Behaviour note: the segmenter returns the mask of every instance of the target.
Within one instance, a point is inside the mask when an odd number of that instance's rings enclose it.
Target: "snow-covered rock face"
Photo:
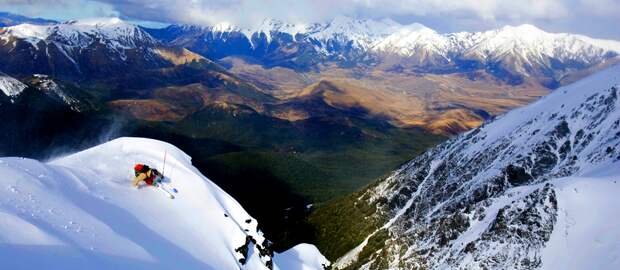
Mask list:
[[[19,95],[27,86],[18,80],[0,72],[0,89],[6,96],[11,97],[15,97]]]
[[[31,85],[38,90],[44,93],[48,96],[64,104],[74,111],[79,112],[85,111],[89,107],[78,99],[66,93],[64,89],[60,86],[51,78],[47,75],[43,74],[33,74],[33,77],[31,81]]]
[[[571,269],[593,268],[602,269],[617,269],[620,265],[617,256],[620,240],[620,219],[614,214],[604,215],[616,211],[620,201],[617,195],[620,189],[620,65],[616,65],[571,85],[557,89],[553,93],[526,107],[512,111],[485,125],[442,144],[408,163],[359,199],[377,204],[378,212],[390,221],[385,227],[389,235],[378,252],[368,258],[360,258],[359,264],[369,269]],[[343,266],[354,261],[362,246],[339,260],[338,265]]]
[[[273,269],[322,269],[322,264],[329,264],[313,245],[300,245],[284,253],[275,255],[267,250],[268,242],[257,228],[258,224],[235,200],[206,178],[191,165],[191,158],[172,145],[148,139],[132,138],[121,138],[84,151],[45,163],[21,158],[0,158],[0,257],[4,258],[3,267],[9,269],[216,269],[266,269],[273,263]],[[177,189],[176,198],[172,200],[151,187],[131,188],[130,181],[133,177],[132,165],[139,162],[149,164],[164,171],[167,181]],[[162,168],[163,151],[167,151],[165,172]],[[252,237],[244,252],[238,248],[245,245],[248,236]],[[239,259],[245,259],[245,264],[240,264]]]

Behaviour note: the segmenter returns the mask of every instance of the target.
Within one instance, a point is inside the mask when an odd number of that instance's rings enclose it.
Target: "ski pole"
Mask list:
[[[162,176],[163,178],[165,174],[164,175],[165,170],[166,158],[167,154],[167,150],[165,150],[164,158],[163,161]]]

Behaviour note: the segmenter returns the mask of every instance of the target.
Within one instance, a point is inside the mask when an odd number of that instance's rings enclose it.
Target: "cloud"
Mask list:
[[[364,3],[371,10],[380,10],[384,13],[389,14],[409,14],[421,16],[427,16],[431,15],[440,16],[463,16],[476,17],[482,20],[491,20],[509,18],[550,18],[567,15],[567,10],[564,4],[561,0],[521,0],[517,1],[485,0],[463,0],[459,1],[441,0],[420,0],[398,1],[387,1],[369,0],[367,1],[358,1]]]
[[[143,20],[159,20],[169,22],[176,22],[200,24],[212,24],[217,22],[226,21],[237,24],[252,24],[267,17],[296,22],[316,22],[325,21],[340,15],[356,17],[383,17],[412,15],[417,16],[445,16],[472,17],[482,20],[491,21],[495,20],[550,19],[566,16],[569,12],[565,1],[561,0],[409,0],[298,0],[294,1],[286,0],[95,0],[113,6],[121,15],[131,18]]]
[[[272,0],[254,1],[236,0],[110,0],[96,0],[113,6],[124,17],[143,20],[158,20],[166,22],[200,24],[212,24],[220,22],[228,22],[240,25],[250,25],[261,21],[265,18],[272,18],[295,22],[315,22],[328,20],[338,15],[354,15],[354,11],[359,5],[352,5],[353,1],[324,0],[304,1]]]
[[[611,15],[613,16],[620,17],[620,0],[579,0],[579,5],[582,6],[588,7],[592,14],[602,16],[607,16]]]
[[[41,17],[58,20],[67,20],[88,17],[119,16],[119,14],[114,7],[103,3],[90,0],[0,0],[0,10],[33,17]]]

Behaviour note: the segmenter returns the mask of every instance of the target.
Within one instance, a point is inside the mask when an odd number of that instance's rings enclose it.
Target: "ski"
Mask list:
[[[178,193],[178,190],[170,185],[171,184],[165,183],[161,183],[161,186],[166,188],[169,191],[171,191],[175,193]]]
[[[165,195],[171,199],[174,199],[175,198],[174,195],[167,190],[162,187],[161,185],[157,185],[156,188],[158,190],[159,190],[165,194]]]

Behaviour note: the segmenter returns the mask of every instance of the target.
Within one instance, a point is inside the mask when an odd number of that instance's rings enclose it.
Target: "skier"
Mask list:
[[[146,185],[155,186],[160,182],[163,177],[161,173],[155,169],[151,169],[148,165],[138,163],[134,167],[135,178],[133,179],[132,183],[134,187],[138,187],[143,180]]]
[[[149,185],[154,187],[162,192],[171,199],[174,199],[175,197],[172,192],[176,193],[178,192],[176,188],[170,186],[169,184],[162,182],[164,175],[155,169],[151,169],[148,165],[137,163],[134,168],[135,177],[132,182],[132,185],[137,188],[141,182],[145,182],[146,185]]]

